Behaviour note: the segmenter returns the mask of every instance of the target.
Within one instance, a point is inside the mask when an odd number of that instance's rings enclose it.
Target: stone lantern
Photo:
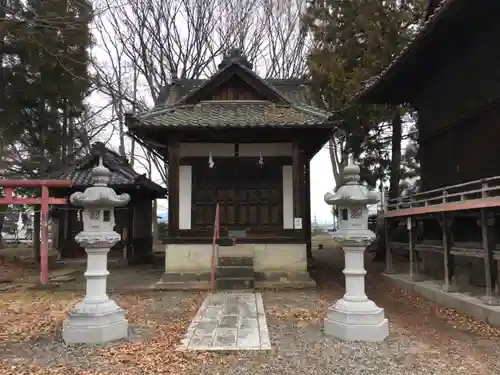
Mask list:
[[[84,248],[87,254],[87,269],[84,275],[86,279],[86,294],[82,302],[78,303],[69,313],[63,325],[63,339],[67,344],[78,343],[99,344],[127,337],[128,333],[128,322],[125,318],[125,311],[109,298],[106,292],[106,283],[108,274],[107,265],[107,255],[111,247],[120,241],[120,235],[114,231],[115,221],[113,208],[126,205],[130,199],[128,194],[117,195],[114,190],[107,185],[110,179],[110,172],[102,163],[100,158],[99,165],[92,169],[93,186],[86,189],[83,193],[77,192],[70,196],[70,202],[76,206],[83,206],[83,230],[74,238]]]
[[[326,335],[333,336],[342,340],[351,341],[365,341],[376,342],[385,340],[389,334],[388,321],[384,315],[384,310],[378,306],[366,296],[365,285],[364,252],[366,248],[375,238],[375,234],[368,229],[368,205],[377,203],[379,199],[377,193],[369,191],[365,186],[359,184],[360,176],[360,170],[351,157],[348,164],[344,169],[344,183],[335,194],[327,193],[324,198],[326,203],[337,207],[339,214],[339,229],[332,234],[333,239],[342,246],[345,258],[345,268],[343,272],[345,276],[345,295],[330,308],[324,322],[324,331]]]

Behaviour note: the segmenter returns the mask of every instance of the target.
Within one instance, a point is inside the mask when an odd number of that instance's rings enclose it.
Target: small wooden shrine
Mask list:
[[[417,120],[422,191],[415,195],[391,200],[385,213],[388,228],[387,259],[389,272],[392,256],[398,249],[409,255],[411,277],[422,272],[442,280],[444,291],[482,287],[489,301],[498,289],[500,252],[497,246],[500,229],[498,214],[500,199],[500,156],[496,144],[500,130],[500,93],[499,74],[500,54],[497,49],[500,39],[500,24],[496,19],[500,11],[500,1],[436,0],[429,3],[429,13],[424,24],[414,38],[382,73],[370,81],[359,95],[361,102],[397,105],[408,104],[419,113]]]
[[[313,156],[321,149],[332,133],[330,114],[312,105],[306,82],[300,79],[284,80],[265,80],[257,75],[241,50],[233,48],[222,60],[216,73],[206,80],[175,80],[162,91],[155,108],[145,113],[127,116],[127,125],[130,132],[150,148],[163,155],[168,162],[169,174],[169,237],[166,263],[172,267],[179,262],[178,270],[206,270],[209,266],[216,206],[220,208],[220,237],[233,238],[255,247],[255,261],[264,264],[272,257],[276,258],[272,267],[279,268],[276,264],[288,265],[292,272],[295,266],[305,273],[306,249],[310,250],[311,227],[309,163]],[[192,262],[190,251],[196,251],[197,260]],[[203,260],[203,265],[195,266]]]
[[[152,226],[153,217],[152,206],[152,200],[159,198],[166,198],[167,190],[134,170],[130,165],[127,159],[106,147],[103,143],[98,142],[93,145],[90,154],[76,161],[68,167],[60,171],[55,172],[50,175],[50,179],[69,180],[73,182],[72,188],[50,189],[54,196],[68,198],[74,191],[83,191],[91,185],[91,171],[99,162],[100,157],[105,165],[111,172],[110,186],[118,193],[128,193],[132,198],[127,206],[115,210],[116,225],[115,230],[122,235],[122,240],[111,249],[110,258],[122,257],[133,263],[141,263],[149,260],[153,249]],[[59,251],[60,257],[65,258],[78,258],[86,256],[84,250],[74,239],[76,234],[82,231],[81,208],[74,207],[68,201],[67,205],[55,207],[51,210],[54,245]]]

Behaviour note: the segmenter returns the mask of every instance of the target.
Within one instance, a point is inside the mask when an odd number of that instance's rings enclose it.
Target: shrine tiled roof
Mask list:
[[[396,57],[392,61],[388,66],[377,75],[367,80],[357,96],[361,98],[366,95],[390,73],[418,47],[420,43],[432,30],[434,26],[439,20],[445,16],[454,4],[459,2],[459,0],[442,0],[433,10],[432,14],[428,14],[426,19],[419,29]]]
[[[122,189],[138,188],[142,187],[155,193],[159,197],[166,196],[166,189],[148,179],[144,174],[140,174],[131,167],[127,159],[106,147],[103,143],[97,141],[93,146],[89,155],[77,160],[71,165],[61,170],[52,173],[46,178],[64,180],[72,180],[74,188],[84,188],[92,185],[92,168],[98,165],[99,158],[102,158],[103,165],[109,169],[111,173],[109,185],[115,188]]]
[[[312,104],[312,96],[308,82],[304,79],[263,79],[268,85],[273,87],[292,103],[297,103]],[[174,104],[181,98],[185,96],[191,91],[200,87],[208,80],[205,79],[174,79],[172,83],[162,88],[156,102],[157,105],[168,105]]]
[[[171,84],[162,89],[152,110],[137,114],[127,114],[127,126],[133,132],[139,128],[202,128],[293,127],[332,127],[330,120],[331,114],[312,105],[312,96],[306,81],[302,79],[263,79],[253,70],[253,66],[240,49],[231,49],[224,57],[219,65],[219,70],[208,79],[174,79]],[[248,91],[258,95],[252,97],[264,100],[219,100],[217,95],[213,95],[216,90],[229,82],[242,82]]]
[[[278,104],[267,101],[240,101],[203,101],[196,104],[175,106],[164,106],[136,117],[144,126],[159,127],[181,127],[185,126],[194,127],[261,127],[265,126],[270,127],[302,126],[328,124],[329,113],[307,104]]]

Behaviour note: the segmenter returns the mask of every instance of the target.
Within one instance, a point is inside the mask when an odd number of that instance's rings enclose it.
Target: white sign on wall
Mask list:
[[[301,230],[302,228],[302,218],[294,218],[294,229],[298,229]]]

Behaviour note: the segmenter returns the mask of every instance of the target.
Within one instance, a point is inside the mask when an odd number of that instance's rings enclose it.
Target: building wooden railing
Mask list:
[[[386,217],[398,217],[452,211],[476,209],[494,207],[500,207],[500,176],[487,178],[427,191],[415,194],[405,197],[400,197],[388,200],[387,205]]]
[[[493,177],[422,192],[409,196],[392,199],[384,199],[384,231],[386,254],[386,273],[393,273],[393,255],[397,253],[408,255],[409,261],[409,276],[418,281],[420,270],[419,259],[428,258],[431,262],[434,256],[441,257],[444,268],[443,290],[452,290],[456,285],[456,259],[482,259],[484,271],[485,296],[491,300],[500,289],[500,281],[499,264],[500,260],[499,227],[495,222],[496,216],[493,208],[500,207],[500,176]],[[455,227],[457,217],[445,213],[465,210],[471,210],[471,225],[477,225],[477,229],[469,228],[466,224],[467,236],[463,236],[463,227]],[[416,224],[428,220],[437,220],[439,225],[429,232],[424,224],[423,228]],[[464,239],[469,235],[469,230],[478,234],[470,241]],[[428,239],[437,235],[439,230],[441,239]],[[470,217],[469,213],[464,213],[463,217]],[[398,221],[398,227],[393,226]],[[500,304],[500,298],[495,300]],[[407,237],[407,241],[402,242]]]

